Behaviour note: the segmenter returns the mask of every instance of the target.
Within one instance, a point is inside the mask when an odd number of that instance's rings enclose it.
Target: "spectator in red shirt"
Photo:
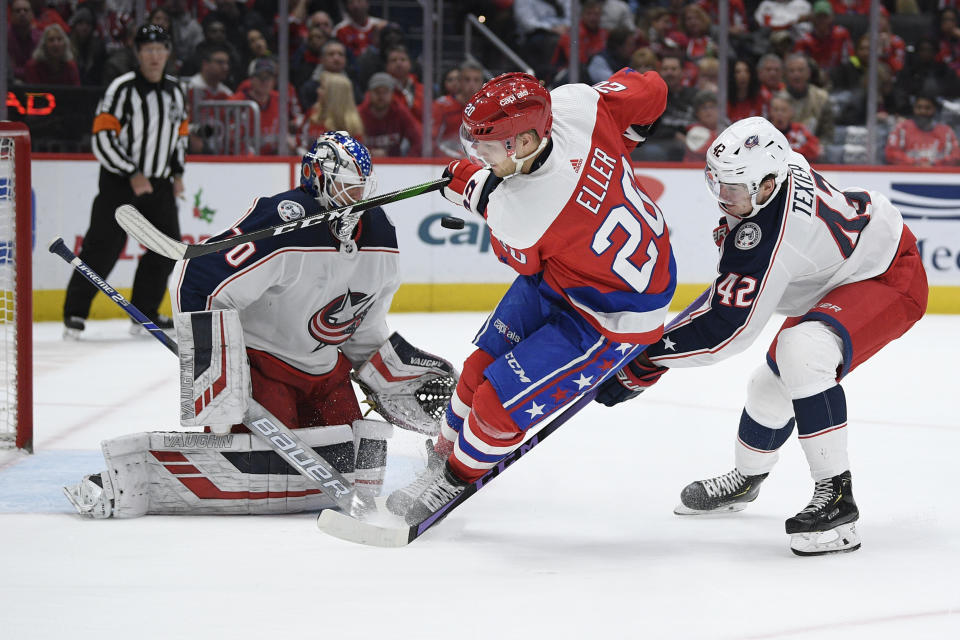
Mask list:
[[[667,9],[663,7],[653,7],[646,12],[645,17],[646,22],[649,26],[645,34],[647,45],[659,57],[671,51],[682,50],[687,46],[687,36],[677,29],[674,15]]]
[[[687,60],[695,62],[704,57],[715,57],[717,50],[716,44],[710,36],[711,21],[706,11],[696,4],[689,4],[682,9],[680,24],[681,29],[688,39],[684,52]]]
[[[480,89],[484,81],[483,69],[479,64],[469,61],[464,61],[457,70],[458,72],[455,94],[442,96],[433,102],[433,138],[437,144],[436,155],[458,158],[463,157],[463,151],[460,144],[459,132],[462,121],[462,110],[467,101]]]
[[[870,8],[871,0],[830,0],[834,13],[842,15],[845,14],[854,14],[865,15],[869,14]]]
[[[393,98],[396,83],[393,77],[385,72],[379,72],[370,77],[364,102],[358,107],[365,129],[365,143],[372,156],[383,157],[420,156],[422,147],[421,141],[422,131],[420,124],[415,120],[407,107]]]
[[[769,106],[769,120],[775,127],[783,133],[790,145],[792,150],[804,156],[808,161],[813,162],[817,160],[821,153],[821,145],[819,140],[802,122],[793,122],[794,110],[792,103],[783,96],[774,96],[771,100]]]
[[[686,149],[683,158],[683,162],[705,162],[706,154],[710,146],[717,135],[719,123],[719,108],[716,94],[710,91],[700,91],[693,100],[695,122],[687,128],[685,140]]]
[[[24,72],[24,80],[31,84],[63,85],[80,86],[79,71],[70,48],[66,34],[59,24],[51,23],[43,30],[40,42],[34,52],[31,60],[27,62]]]
[[[359,57],[369,45],[372,39],[372,31],[383,27],[386,23],[383,19],[375,17],[369,15],[369,5],[367,0],[347,0],[345,7],[347,17],[334,28],[334,37],[341,41],[352,53],[355,57]]]
[[[230,74],[230,56],[229,49],[223,45],[211,45],[203,49],[203,55],[200,65],[200,71],[196,74],[187,78],[185,86],[188,100],[188,109],[193,110],[197,102],[204,100],[225,100],[230,98],[233,93],[225,83]]]
[[[385,51],[386,66],[384,70],[396,80],[395,97],[410,109],[411,113],[418,121],[422,120],[423,110],[423,87],[415,75],[411,73],[412,65],[407,48],[403,45],[394,45]]]
[[[805,54],[815,60],[822,70],[827,73],[847,59],[853,54],[853,47],[849,31],[845,27],[834,24],[832,8],[828,0],[819,0],[813,4],[813,29],[801,37],[796,43],[795,50]]]
[[[783,62],[781,58],[774,54],[766,54],[760,58],[756,68],[758,79],[760,83],[760,92],[764,102],[767,106],[772,96],[781,91],[785,90]]]
[[[766,114],[766,102],[761,94],[759,80],[755,71],[748,61],[740,60],[729,66],[729,78],[728,82],[729,96],[727,114],[730,121],[735,122],[741,119],[754,116],[762,116]]]
[[[936,60],[945,63],[956,73],[960,76],[960,28],[957,23],[957,14],[954,9],[946,8],[941,11],[939,18],[939,49]]]
[[[879,33],[880,50],[879,59],[889,65],[891,69],[894,73],[898,73],[903,69],[906,58],[906,42],[899,36],[892,33],[887,10],[883,9],[880,14],[878,27]]]
[[[579,60],[581,66],[586,65],[591,57],[601,52],[605,48],[608,32],[600,27],[604,2],[600,0],[587,0],[582,3],[580,21],[578,34]],[[567,31],[561,35],[554,50],[551,65],[558,70],[566,69],[569,65],[571,50],[571,33]]]
[[[10,10],[10,18],[7,36],[7,48],[13,67],[14,77],[23,81],[26,66],[41,39],[42,32],[34,26],[34,14],[29,0],[13,0]]]
[[[891,164],[914,166],[954,166],[960,164],[960,148],[956,135],[948,125],[934,122],[938,107],[935,97],[928,95],[921,95],[915,99],[912,117],[899,123],[889,134],[885,150],[886,161]]]
[[[279,96],[276,86],[277,69],[274,61],[268,57],[254,60],[251,76],[241,84],[231,98],[233,100],[251,100],[257,103],[260,109],[261,155],[269,155],[276,154],[279,146]],[[287,147],[290,151],[296,148],[296,138],[289,133],[300,129],[302,122],[302,114],[292,86],[288,96],[288,118]]]

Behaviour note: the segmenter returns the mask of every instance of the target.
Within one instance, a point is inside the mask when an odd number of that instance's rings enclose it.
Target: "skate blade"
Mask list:
[[[743,511],[746,507],[748,503],[736,503],[708,510],[699,510],[690,508],[682,504],[675,507],[673,511],[675,515],[685,516],[692,515],[718,515]]]
[[[852,552],[860,548],[861,542],[854,523],[848,523],[826,531],[792,534],[790,545],[792,553],[801,556],[814,556],[838,553]]]

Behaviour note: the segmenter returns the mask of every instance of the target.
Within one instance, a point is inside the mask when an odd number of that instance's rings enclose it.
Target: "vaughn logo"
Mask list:
[[[910,220],[960,221],[960,184],[939,184],[907,183],[893,182],[891,186],[890,200],[901,212],[903,219]]]

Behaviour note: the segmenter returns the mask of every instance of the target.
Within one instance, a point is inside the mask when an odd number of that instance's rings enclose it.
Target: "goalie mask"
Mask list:
[[[728,127],[715,139],[708,149],[706,156],[705,178],[708,190],[718,201],[723,212],[738,218],[753,217],[765,204],[758,204],[756,200],[761,184],[766,177],[773,176],[776,186],[774,192],[786,178],[788,172],[787,159],[790,152],[790,146],[784,135],[763,117],[756,116],[741,120]]]
[[[320,136],[302,158],[300,183],[302,188],[315,198],[323,208],[329,210],[368,199],[375,190],[376,184],[370,154],[364,145],[343,131],[328,131]],[[331,231],[341,242],[349,241],[362,212],[349,210],[329,223]]]

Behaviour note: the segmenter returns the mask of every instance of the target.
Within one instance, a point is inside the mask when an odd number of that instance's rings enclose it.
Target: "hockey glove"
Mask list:
[[[637,124],[630,125],[623,134],[625,138],[637,143],[637,147],[641,146],[647,139],[653,135],[660,121],[659,117],[657,120],[652,123],[643,125]]]
[[[485,169],[466,160],[452,161],[443,172],[443,177],[451,178],[450,183],[441,189],[441,193],[444,197],[457,206],[461,206],[474,213],[483,216],[489,194],[495,184],[490,178],[495,178],[489,169]]]
[[[655,384],[668,369],[654,364],[649,360],[644,353],[631,361],[613,376],[601,384],[596,397],[596,401],[608,407],[630,400]]]

